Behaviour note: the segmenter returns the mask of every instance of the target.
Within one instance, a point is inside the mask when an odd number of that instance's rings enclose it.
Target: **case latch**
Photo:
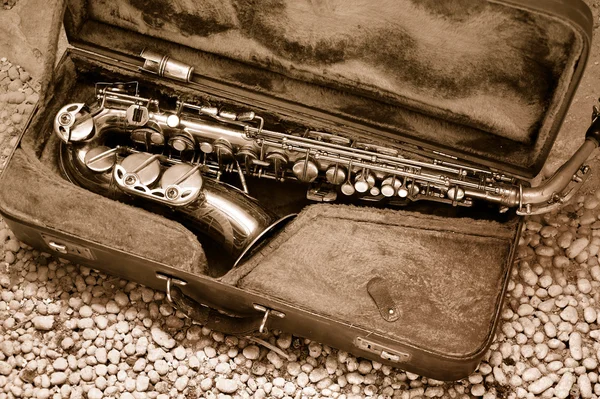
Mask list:
[[[190,81],[194,72],[194,68],[180,61],[172,59],[168,55],[163,55],[151,50],[144,49],[140,55],[145,61],[141,70],[155,74],[164,77],[170,78],[181,81],[186,82]]]

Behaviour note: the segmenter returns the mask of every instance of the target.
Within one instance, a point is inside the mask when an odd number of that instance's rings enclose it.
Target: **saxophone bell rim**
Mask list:
[[[237,268],[244,258],[249,255],[257,248],[259,243],[264,239],[266,235],[275,230],[275,228],[282,226],[298,215],[297,213],[292,213],[278,219],[266,228],[252,240],[240,254],[235,261],[231,269]]]

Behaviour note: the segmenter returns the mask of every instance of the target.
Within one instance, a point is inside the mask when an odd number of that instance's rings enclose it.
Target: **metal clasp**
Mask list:
[[[41,236],[44,241],[48,246],[52,250],[60,254],[67,255],[72,255],[81,257],[86,259],[93,260],[96,258],[90,249],[82,245],[73,243],[73,242],[65,240],[62,238],[52,236],[42,233]]]
[[[187,285],[187,282],[183,280],[158,272],[156,274],[157,279],[166,280],[166,297],[169,303],[175,307],[177,307],[176,306],[173,301],[171,295],[171,285],[174,284],[181,286],[183,286]]]
[[[266,332],[266,324],[268,319],[270,315],[272,315],[279,318],[283,318],[285,317],[285,313],[272,309],[265,307],[265,306],[254,303],[253,306],[255,310],[265,313],[264,314],[261,324],[259,328],[259,333],[263,333]]]
[[[55,243],[54,241],[50,241],[48,244],[52,249],[60,253],[66,254],[68,253],[66,245]]]

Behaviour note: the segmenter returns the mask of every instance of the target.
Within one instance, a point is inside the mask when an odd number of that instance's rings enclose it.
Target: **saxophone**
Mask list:
[[[547,212],[570,200],[590,170],[584,163],[600,142],[600,121],[596,110],[584,144],[553,176],[538,187],[525,186],[513,177],[456,160],[435,152],[415,154],[404,148],[357,142],[341,135],[317,131],[294,134],[265,129],[265,119],[251,111],[238,113],[211,106],[194,104],[179,100],[173,110],[161,110],[158,100],[139,95],[137,81],[124,84],[97,84],[95,102],[68,104],[56,114],[53,130],[62,141],[60,158],[63,170],[72,182],[102,195],[135,197],[163,205],[195,223],[211,237],[225,245],[238,262],[255,247],[267,233],[280,227],[294,215],[277,218],[250,197],[246,177],[250,176],[280,181],[295,180],[308,184],[307,198],[315,201],[332,202],[340,196],[360,197],[371,201],[394,200],[412,201],[429,200],[460,206],[471,206],[476,199],[498,204],[500,213],[516,207],[516,214],[527,215]],[[221,182],[223,174],[236,174],[239,178],[241,189]]]

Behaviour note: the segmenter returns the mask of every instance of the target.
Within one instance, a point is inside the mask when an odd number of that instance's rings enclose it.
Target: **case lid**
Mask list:
[[[305,106],[362,126],[372,134],[417,144],[526,178],[533,177],[540,171],[551,148],[586,63],[591,39],[592,13],[581,0],[449,0],[441,2],[434,0],[361,1],[353,0],[180,0],[167,3],[160,0],[68,0],[65,24],[70,43],[101,47],[129,55],[138,55],[143,48],[152,48],[193,65],[197,74],[274,98]]]

